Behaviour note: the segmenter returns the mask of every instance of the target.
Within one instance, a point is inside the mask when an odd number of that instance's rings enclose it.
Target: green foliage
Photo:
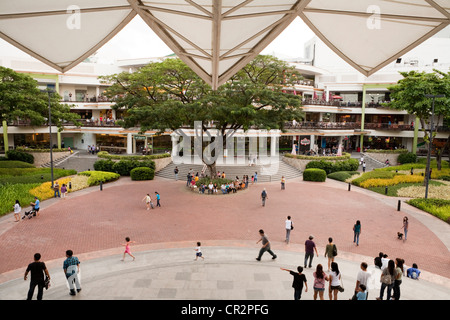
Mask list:
[[[0,168],[35,168],[35,166],[29,163],[21,161],[11,160],[5,159],[7,160],[1,161],[0,162]],[[0,174],[1,176],[1,172]]]
[[[88,185],[91,186],[99,185],[101,181],[102,182],[104,183],[114,181],[120,178],[120,174],[111,172],[95,171],[84,171],[77,174],[87,176],[89,177],[88,181]]]
[[[357,171],[337,171],[339,172],[334,172],[327,175],[328,178],[344,182],[348,179],[357,174],[359,174],[359,172]]]
[[[6,120],[8,123],[18,119],[30,121],[30,125],[35,126],[39,126],[43,125],[47,122],[49,111],[49,97],[47,92],[41,92],[38,86],[38,82],[28,75],[23,73],[18,73],[11,69],[0,66],[0,122]],[[57,126],[61,130],[64,121],[72,121],[77,124],[76,120],[80,118],[78,114],[70,112],[70,107],[64,104],[60,104],[61,97],[55,92],[50,95],[50,105],[52,117],[52,124]]]
[[[51,168],[0,168],[0,185],[9,184],[20,184],[41,183],[51,181]],[[74,175],[77,173],[75,170],[71,170],[55,168],[53,171],[53,176],[55,180],[65,176]]]
[[[353,180],[352,179],[352,184],[359,186],[362,182],[367,180],[370,179],[390,179],[394,177],[396,172],[379,170],[374,170],[362,174],[361,176]]]
[[[100,158],[114,160],[146,160],[159,159],[168,157],[172,157],[170,153],[157,154],[151,155],[131,156],[115,155],[111,155],[107,152],[105,151],[101,151],[96,155]]]
[[[309,168],[311,169],[305,169],[305,171],[303,173],[303,180],[306,181],[310,181],[323,182],[325,181],[327,176],[325,170],[321,169],[313,168]]]
[[[357,159],[351,159],[340,161],[334,161],[336,162],[322,160],[318,161],[313,161],[309,162],[306,166],[306,169],[312,168],[316,168],[324,170],[327,174],[340,171],[355,171],[358,169],[359,163]]]
[[[30,184],[10,184],[0,185],[0,215],[4,215],[12,211],[14,206],[15,200],[19,200],[19,202],[22,208],[27,207],[34,199],[34,195],[33,197],[28,191],[40,185],[39,183],[34,183]]]
[[[34,156],[28,153],[14,150],[8,150],[7,152],[6,150],[6,155],[9,160],[14,160],[26,162],[32,164],[34,163]]]
[[[430,198],[427,199],[423,198],[410,199],[407,203],[420,209],[430,213],[448,223],[450,223],[450,200],[446,200]]]
[[[113,167],[115,162],[111,160],[97,160],[94,164],[93,166],[96,171],[114,172]]]
[[[285,153],[284,156],[288,158],[292,158],[306,160],[318,160],[316,161],[325,160],[343,160],[350,159],[351,155],[350,153],[346,153],[344,152],[342,156],[318,156],[298,155],[294,155],[290,153]]]
[[[153,180],[154,178],[154,173],[155,175],[154,169],[147,167],[136,167],[130,171],[130,174],[131,180]]]
[[[417,159],[417,155],[415,153],[409,152],[407,153],[403,153],[398,156],[397,162],[401,164],[412,163],[416,163]]]
[[[232,180],[224,178],[213,178],[213,179],[206,177],[202,178],[201,178],[196,182],[196,186],[199,187],[203,184],[207,185],[208,186],[211,181],[214,184],[212,185],[217,184],[217,187],[220,188],[222,184],[226,184],[224,185],[231,184]]]

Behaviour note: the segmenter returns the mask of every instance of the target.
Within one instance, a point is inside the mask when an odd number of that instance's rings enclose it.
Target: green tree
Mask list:
[[[446,73],[434,69],[434,72],[430,73],[414,71],[406,72],[399,72],[404,77],[398,83],[392,86],[388,87],[391,93],[392,100],[387,106],[399,110],[405,110],[409,113],[418,117],[424,132],[424,140],[429,147],[430,137],[432,106],[433,100],[425,96],[442,94],[446,97],[434,99],[434,130],[439,122],[444,125],[448,125],[450,117],[450,72]],[[432,143],[433,152],[435,153],[438,165],[438,171],[441,167],[442,155],[448,147],[450,140],[450,135],[444,147]],[[433,137],[437,134],[433,129]]]
[[[16,72],[14,70],[0,66],[0,120],[4,125],[19,120],[29,121],[31,126],[41,126],[47,123],[49,114],[49,97],[47,92],[42,92],[38,87],[38,82],[28,75]],[[55,92],[50,95],[50,101],[52,121],[52,125],[56,125],[59,131],[63,130],[62,126],[65,121],[72,121],[78,125],[79,115],[70,112],[70,106],[59,103],[61,97]]]
[[[195,121],[201,121],[203,133],[214,127],[220,134],[220,139],[224,145],[227,137],[239,129],[247,130],[251,128],[260,129],[283,129],[286,121],[303,119],[300,97],[283,93],[283,90],[301,77],[299,73],[285,63],[271,56],[260,55],[236,74],[227,82],[215,91],[200,78],[186,65],[179,59],[167,59],[162,62],[152,63],[133,73],[126,72],[101,78],[105,82],[113,84],[105,91],[107,96],[116,100],[113,108],[125,110],[125,117],[121,124],[124,128],[139,127],[141,132],[153,129],[162,133],[167,130],[176,131],[182,128],[193,128]],[[207,163],[211,174],[215,172],[215,163]],[[193,150],[199,155],[203,155],[202,150]]]

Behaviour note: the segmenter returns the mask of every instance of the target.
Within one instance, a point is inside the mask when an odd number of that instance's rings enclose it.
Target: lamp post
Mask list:
[[[435,98],[442,98],[446,96],[442,94],[436,95],[430,94],[426,94],[425,97],[427,98],[431,98],[432,100],[432,110],[431,119],[429,139],[427,162],[425,174],[425,199],[429,198],[428,197],[428,190],[430,175],[430,171],[431,153],[433,136],[434,124],[434,106]]]
[[[52,133],[51,128],[52,124],[51,119],[51,104],[50,93],[53,92],[49,89],[48,89],[44,91],[46,91],[48,95],[48,104],[49,120],[48,118],[49,126],[49,135],[50,151],[50,155],[51,175],[51,186],[53,189],[54,183],[53,165],[52,142]]]

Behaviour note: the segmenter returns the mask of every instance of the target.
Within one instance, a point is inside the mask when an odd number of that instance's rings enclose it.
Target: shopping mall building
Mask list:
[[[285,91],[302,97],[305,119],[298,119],[286,124],[286,131],[282,132],[279,141],[279,153],[292,151],[293,145],[298,145],[298,153],[305,153],[311,150],[320,153],[334,153],[340,143],[346,150],[359,151],[362,146],[366,148],[385,149],[406,148],[411,151],[426,152],[420,124],[415,117],[404,111],[387,109],[383,104],[391,99],[387,87],[395,83],[403,77],[398,72],[414,70],[431,72],[434,68],[448,73],[450,66],[450,28],[448,27],[411,51],[369,77],[362,75],[332,52],[322,41],[315,37],[305,44],[304,59],[288,60],[305,78]],[[110,64],[95,63],[95,56],[82,63],[65,73],[61,73],[32,58],[0,57],[0,65],[31,76],[37,80],[42,89],[50,88],[57,91],[62,98],[62,102],[72,105],[72,112],[80,114],[82,126],[77,127],[69,123],[65,124],[62,132],[58,133],[56,128],[52,128],[52,142],[59,147],[71,147],[75,149],[86,149],[93,145],[112,153],[132,154],[141,152],[147,146],[151,146],[153,152],[157,153],[171,150],[174,142],[169,133],[162,136],[155,136],[156,131],[140,134],[138,129],[124,129],[115,123],[124,116],[121,111],[112,109],[113,102],[103,95],[108,85],[100,82],[99,76],[134,70],[150,62],[166,58],[123,60]],[[10,150],[18,146],[49,147],[49,126],[32,127],[20,121],[15,121],[0,129],[0,150],[4,151],[6,141]],[[446,127],[441,122],[435,124],[437,129],[436,143],[445,143],[450,133],[450,128]]]

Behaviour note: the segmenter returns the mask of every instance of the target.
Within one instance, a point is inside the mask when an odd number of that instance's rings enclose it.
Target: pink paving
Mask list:
[[[402,257],[408,266],[415,262],[424,270],[447,278],[450,267],[450,258],[446,247],[434,233],[413,217],[403,212],[398,212],[394,206],[386,204],[383,196],[355,191],[347,192],[347,185],[331,181],[324,183],[303,182],[301,178],[287,181],[286,190],[281,191],[279,183],[252,184],[247,190],[227,195],[201,195],[187,190],[183,181],[176,182],[160,178],[144,182],[134,182],[124,177],[118,182],[104,185],[103,192],[97,187],[87,192],[72,195],[66,200],[58,199],[54,205],[44,205],[40,217],[15,223],[0,236],[0,274],[19,269],[24,269],[31,260],[35,252],[40,252],[46,261],[63,258],[66,249],[72,249],[77,255],[117,249],[116,254],[121,254],[123,240],[127,235],[139,245],[158,244],[160,248],[168,248],[181,243],[191,245],[200,240],[204,246],[220,243],[224,245],[251,245],[258,240],[258,230],[262,228],[270,235],[270,240],[284,248],[299,248],[299,262],[303,259],[303,243],[311,233],[322,255],[328,238],[332,236],[340,251],[374,257],[381,251],[387,253],[391,259]],[[154,196],[155,191],[160,192],[162,208],[147,211],[142,200],[147,192]],[[404,242],[396,239],[396,234],[401,228],[403,215],[409,216],[410,224],[408,240]],[[284,222],[287,215],[291,216],[295,227],[291,234],[290,246],[284,244]],[[362,230],[359,247],[354,246],[352,227],[356,220],[361,220]],[[263,187],[267,189],[269,197],[265,207],[261,207],[260,194]],[[255,251],[259,248],[255,243]]]

